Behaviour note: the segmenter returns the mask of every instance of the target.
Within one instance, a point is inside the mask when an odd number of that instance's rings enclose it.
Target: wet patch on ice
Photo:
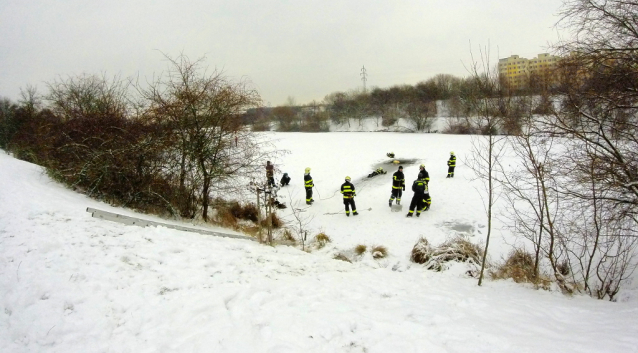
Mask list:
[[[480,234],[479,228],[481,227],[474,224],[472,224],[465,221],[459,220],[455,220],[451,221],[443,222],[437,225],[438,227],[443,228],[449,233],[453,235],[456,235],[469,237],[474,236],[478,233]]]

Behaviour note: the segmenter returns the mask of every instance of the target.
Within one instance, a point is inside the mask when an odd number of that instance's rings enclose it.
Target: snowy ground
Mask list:
[[[508,281],[486,282],[482,288],[464,274],[465,268],[459,265],[441,273],[430,272],[407,261],[412,245],[422,235],[436,244],[459,232],[478,243],[485,237],[482,203],[463,161],[470,148],[469,137],[426,134],[373,133],[273,134],[279,147],[292,152],[274,163],[294,178],[290,186],[279,192],[287,203],[303,202],[302,169],[310,166],[318,191],[315,204],[306,210],[313,233],[324,230],[334,241],[324,249],[309,254],[288,246],[269,247],[248,241],[220,238],[162,228],[138,228],[91,218],[85,207],[112,208],[61,187],[46,177],[40,168],[0,154],[0,352],[513,352],[638,352],[638,311],[635,300],[613,303],[578,296],[569,298],[555,292],[537,291]],[[399,159],[418,159],[418,164],[404,166],[408,184],[416,177],[419,163],[424,163],[431,175],[432,209],[419,218],[405,219],[405,212],[390,212],[388,205],[391,173],[368,180],[364,178],[392,149]],[[368,253],[352,264],[330,258],[334,252],[350,249],[358,244],[387,246],[391,256],[378,262]],[[358,217],[345,217],[338,189],[346,174],[352,177],[357,189]],[[493,254],[506,253],[511,237],[498,228],[493,245]],[[459,157],[456,179],[445,179],[447,157],[452,149]],[[403,200],[407,204],[412,193],[408,191]]]
[[[293,178],[290,185],[281,189],[278,194],[285,203],[307,210],[301,214],[312,221],[309,226],[313,235],[322,230],[332,238],[334,248],[343,250],[359,245],[382,245],[388,247],[394,261],[408,260],[409,253],[419,237],[424,236],[432,243],[437,244],[457,234],[465,235],[477,242],[484,238],[486,222],[480,194],[476,188],[482,188],[480,183],[472,182],[464,161],[471,147],[470,137],[451,135],[358,132],[360,133],[330,133],[318,134],[296,133],[273,133],[272,138],[277,140],[277,146],[292,152],[274,164],[282,172],[286,172]],[[430,175],[429,189],[432,200],[431,209],[418,218],[405,218],[412,197],[411,184],[417,177],[420,164],[424,164]],[[402,163],[406,180],[406,190],[402,198],[403,210],[399,212],[391,212],[388,203],[390,197],[392,174],[398,169],[385,154],[391,151],[395,153],[395,159],[412,161],[412,164]],[[357,192],[356,203],[360,216],[346,218],[340,191],[345,176],[350,176]],[[303,175],[305,167],[310,167],[316,190],[314,195],[315,203],[308,209],[305,204],[305,192],[303,186]],[[457,154],[457,167],[454,179],[447,179],[447,161],[451,150]],[[497,221],[496,240],[493,245],[498,253],[507,252],[510,246],[501,248],[500,225]],[[367,175],[380,165],[387,170],[387,174],[367,179]],[[289,209],[281,213],[287,221],[295,221]]]

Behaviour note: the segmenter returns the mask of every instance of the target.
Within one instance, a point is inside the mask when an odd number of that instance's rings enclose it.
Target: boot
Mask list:
[[[413,217],[413,213],[410,213],[410,212],[405,216],[408,217]]]
[[[451,178],[451,176],[449,175],[447,175],[446,178]]]
[[[396,203],[398,205],[400,205],[400,200],[397,200]]]
[[[393,206],[392,205],[392,200],[390,200],[389,203],[389,207]]]
[[[306,202],[307,205],[311,205],[311,202],[309,201]]]
[[[355,210],[353,213],[353,216],[357,216],[358,214],[357,210],[356,212]]]
[[[347,212],[346,211],[346,216],[349,217],[351,215]]]
[[[420,217],[420,214],[422,213],[418,212],[417,212],[416,216],[419,217]]]

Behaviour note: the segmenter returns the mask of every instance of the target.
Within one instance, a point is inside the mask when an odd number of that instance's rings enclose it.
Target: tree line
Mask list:
[[[170,66],[166,72],[143,84],[135,80],[86,74],[67,78],[59,78],[46,84],[47,92],[40,95],[32,86],[22,90],[19,102],[15,103],[5,99],[0,100],[0,148],[12,153],[18,158],[44,166],[51,177],[75,189],[111,203],[157,213],[192,218],[199,214],[206,221],[210,216],[211,195],[227,196],[245,191],[245,185],[260,172],[270,150],[268,142],[242,126],[241,115],[247,108],[259,106],[260,96],[246,81],[232,81],[216,70],[208,73],[202,59],[193,61],[184,56],[173,58],[166,56]]]
[[[273,129],[283,132],[297,131],[310,132],[328,132],[330,123],[341,125],[361,124],[363,119],[374,118],[378,126],[389,127],[395,125],[400,119],[404,119],[406,132],[431,132],[435,117],[439,114],[439,109],[444,109],[450,118],[444,132],[462,134],[481,133],[466,118],[477,114],[475,101],[480,89],[475,78],[470,74],[466,77],[458,77],[447,74],[440,74],[414,85],[398,85],[387,88],[375,87],[368,91],[355,90],[329,93],[321,102],[314,101],[305,105],[295,105],[291,97],[285,105],[274,107],[262,107],[250,109],[242,116],[243,123],[251,126],[254,131],[265,131]],[[508,87],[508,92],[511,96],[532,94],[540,95],[546,92],[555,93],[556,87],[537,76],[529,76],[527,84],[517,87]],[[537,113],[547,112],[547,102],[536,102],[534,109]],[[506,87],[503,81],[500,86]]]

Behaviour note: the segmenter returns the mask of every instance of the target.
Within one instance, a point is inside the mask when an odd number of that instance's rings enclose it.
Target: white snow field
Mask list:
[[[508,281],[485,281],[482,287],[466,275],[464,263],[437,274],[409,261],[409,252],[418,238],[425,235],[435,245],[458,233],[479,244],[485,238],[485,218],[481,199],[464,161],[470,150],[470,137],[450,135],[348,132],[344,133],[270,133],[278,148],[290,150],[288,155],[273,161],[280,172],[288,172],[294,180],[279,192],[282,201],[304,208],[303,169],[309,166],[317,188],[315,204],[300,213],[310,220],[311,236],[322,230],[333,239],[325,248],[308,253],[289,246],[270,247],[251,241],[216,237],[162,228],[139,228],[92,218],[85,210],[88,206],[133,215],[130,210],[116,209],[68,190],[48,178],[41,168],[15,159],[0,151],[0,352],[444,352],[638,352],[638,307],[630,289],[615,304],[582,296],[567,297],[556,291],[537,290]],[[415,159],[415,164],[404,164],[407,188],[402,200],[405,206],[402,212],[391,212],[388,206],[391,174],[397,167],[388,168],[388,174],[367,180],[366,175],[380,163],[388,162],[385,153],[393,150],[399,160]],[[409,220],[405,216],[412,193],[409,188],[423,162],[430,173],[431,210]],[[357,244],[387,246],[389,257],[375,261],[369,252],[352,263],[331,259],[336,252],[352,250]],[[351,176],[357,190],[358,217],[346,217],[338,190],[346,175]],[[497,259],[508,252],[513,239],[497,220],[491,245],[491,257]],[[452,149],[459,156],[455,179],[446,179],[446,161]],[[291,221],[290,207],[279,215]]]

